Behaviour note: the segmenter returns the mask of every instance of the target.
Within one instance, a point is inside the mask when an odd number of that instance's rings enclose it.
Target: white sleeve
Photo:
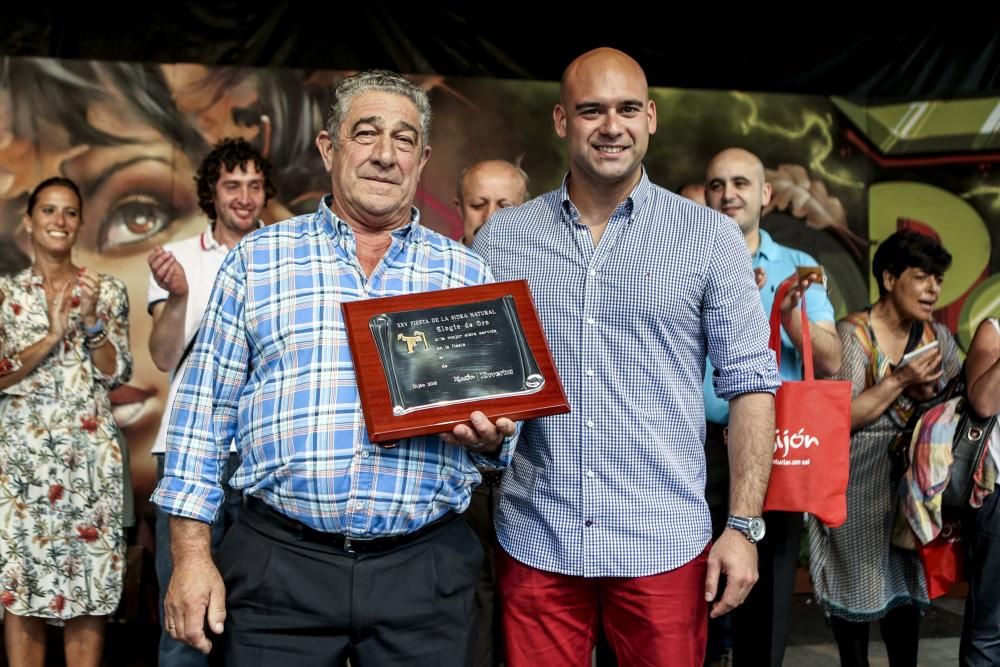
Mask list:
[[[158,285],[153,276],[152,272],[149,273],[147,296],[147,312],[151,312],[153,305],[158,302],[166,300],[169,296],[168,292]]]

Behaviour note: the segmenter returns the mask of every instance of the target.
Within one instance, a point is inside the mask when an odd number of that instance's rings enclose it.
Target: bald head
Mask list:
[[[464,170],[459,177],[455,204],[462,219],[463,227],[463,242],[467,245],[471,245],[475,234],[497,209],[521,204],[527,199],[529,183],[527,174],[523,170],[511,163],[504,160],[487,160],[472,165]]]
[[[706,170],[706,202],[708,206],[733,218],[738,224],[744,236],[756,235],[759,228],[761,212],[771,199],[771,186],[767,183],[764,165],[756,155],[742,148],[729,148],[722,151],[712,158]]]
[[[641,176],[641,163],[648,149],[649,136],[656,132],[656,111],[654,102],[650,99],[645,73],[635,60],[623,52],[608,48],[599,48],[579,56],[566,69],[561,80],[560,101],[553,110],[553,118],[557,134],[566,140],[570,161],[570,195],[581,189],[619,196],[635,185]]]
[[[599,88],[610,79],[625,76],[641,82],[643,99],[648,98],[648,86],[644,71],[635,59],[621,51],[607,47],[601,47],[582,54],[570,63],[564,71],[561,79],[560,98],[563,104],[567,103],[567,90],[577,86],[595,84]]]
[[[683,186],[678,192],[679,195],[695,202],[701,205],[706,205],[705,192],[705,187],[703,183],[690,183]]]
[[[712,158],[707,168],[707,172],[711,173],[713,169],[722,166],[727,167],[733,165],[737,165],[745,167],[754,171],[762,182],[766,181],[765,172],[765,168],[761,160],[753,153],[745,149],[737,147],[732,147],[721,151]]]

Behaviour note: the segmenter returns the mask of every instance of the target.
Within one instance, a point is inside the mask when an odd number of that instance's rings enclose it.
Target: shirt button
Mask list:
[[[593,521],[591,520],[586,520],[585,522],[585,526],[587,527],[591,527],[593,525]]]
[[[585,474],[586,474],[586,476],[590,478],[594,478],[596,475],[594,471],[592,470],[587,470]]]
[[[585,372],[587,376],[591,377],[594,376],[595,373],[593,369],[587,369]]]
[[[594,428],[594,424],[593,420],[587,420],[585,423],[586,427],[591,429]]]
[[[592,269],[591,268],[588,272],[589,276],[591,276],[592,277],[597,275],[597,274],[596,270]]]
[[[361,454],[362,458],[368,458],[370,455],[371,454],[367,451],[363,451]]]
[[[586,323],[590,325],[592,325],[596,322],[595,321],[593,317],[590,317],[586,318]]]

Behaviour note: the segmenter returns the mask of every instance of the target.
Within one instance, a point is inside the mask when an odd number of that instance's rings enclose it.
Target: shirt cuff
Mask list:
[[[495,453],[489,454],[476,453],[475,451],[470,449],[470,457],[477,468],[498,469],[503,469],[509,466],[512,458],[520,430],[520,423],[518,423],[517,429],[513,435],[505,437],[503,442],[500,447]]]
[[[167,514],[196,520],[211,524],[215,521],[223,499],[223,491],[221,487],[198,482],[187,481],[176,477],[165,476],[159,483],[150,500],[155,503]]]

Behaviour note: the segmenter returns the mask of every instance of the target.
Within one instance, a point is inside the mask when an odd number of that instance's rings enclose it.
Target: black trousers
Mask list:
[[[916,667],[918,663],[918,639],[921,614],[916,606],[906,605],[892,609],[879,621],[883,642],[885,646],[890,667]],[[868,651],[870,622],[851,622],[832,615],[830,619],[834,636],[838,646],[842,667],[869,667]]]
[[[803,517],[800,513],[766,512],[764,516],[767,529],[766,537],[757,545],[759,579],[744,603],[731,613],[732,619],[733,662],[741,667],[765,666],[781,667],[789,632],[796,571],[799,563],[799,547],[803,529]],[[728,513],[728,496],[729,480],[728,455],[719,430],[710,428],[706,440],[707,483],[706,494],[712,519],[714,539],[722,533]],[[710,643],[715,641],[710,630]]]
[[[775,667],[781,667],[789,634],[796,572],[799,562],[799,548],[803,527],[803,517],[800,513],[768,512],[763,514],[767,527],[767,535],[758,545],[758,563],[759,579],[744,603],[733,612],[733,662],[744,667],[757,665]]]
[[[282,667],[343,666],[349,658],[353,667],[397,665],[436,667],[463,667],[471,663],[475,614],[473,598],[483,556],[482,548],[473,530],[457,516],[416,540],[383,552],[357,555],[325,543],[319,543],[246,507],[224,540],[217,560],[227,589],[227,615],[224,642],[225,664],[232,666],[256,665]]]
[[[962,667],[981,667],[1000,664],[1000,484],[986,497],[981,509],[964,511],[962,518],[962,537],[967,550],[966,572],[969,582],[969,592],[966,601],[959,662]]]

